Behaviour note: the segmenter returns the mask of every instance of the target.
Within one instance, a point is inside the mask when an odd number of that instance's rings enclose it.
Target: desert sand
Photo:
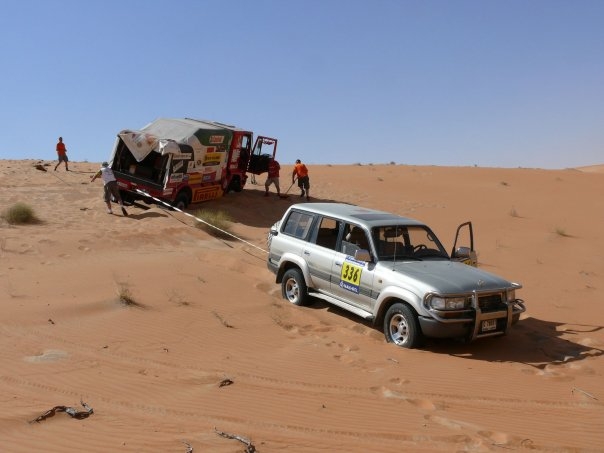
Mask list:
[[[0,452],[241,452],[248,448],[242,441],[219,436],[218,431],[247,439],[258,452],[370,452],[497,451],[587,452],[604,451],[604,166],[558,170],[390,165],[309,165],[313,199],[347,202],[417,218],[429,224],[450,250],[458,223],[472,220],[480,267],[524,285],[517,295],[526,301],[527,311],[509,335],[466,344],[455,341],[429,341],[422,349],[406,350],[386,343],[380,329],[319,301],[306,308],[287,304],[266,265],[266,234],[289,205],[301,201],[294,186],[287,200],[263,196],[263,185],[248,184],[243,191],[187,209],[221,209],[233,216],[232,233],[243,240],[220,240],[194,226],[194,218],[156,206],[128,206],[130,217],[106,214],[101,181],[89,182],[100,163],[70,162],[70,172],[53,170],[55,162],[32,160],[0,160],[0,211],[20,201],[30,204],[42,222],[17,226],[0,223]],[[94,412],[81,420],[63,413],[33,421],[57,405],[83,410],[82,401]],[[284,192],[288,188],[291,165],[283,164],[281,181]],[[125,291],[132,297],[131,305],[119,301]]]

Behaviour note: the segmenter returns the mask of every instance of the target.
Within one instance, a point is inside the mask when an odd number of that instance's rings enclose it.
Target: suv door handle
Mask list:
[[[336,266],[340,266],[341,268],[342,264],[341,262],[337,262],[336,260],[335,264]]]

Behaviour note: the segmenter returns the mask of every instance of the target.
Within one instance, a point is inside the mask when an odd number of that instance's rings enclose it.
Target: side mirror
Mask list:
[[[459,247],[455,250],[454,257],[457,258],[469,258],[470,256],[470,249],[469,247],[461,246],[463,247]]]
[[[278,228],[274,226],[273,225],[270,229],[270,235],[274,236],[278,235]]]
[[[456,260],[472,266],[477,267],[477,255],[475,251],[468,247],[462,246],[456,249],[454,253],[452,258]]]

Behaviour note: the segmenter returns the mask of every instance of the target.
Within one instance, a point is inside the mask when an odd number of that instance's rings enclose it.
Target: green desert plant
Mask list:
[[[232,219],[229,214],[221,210],[216,211],[207,209],[201,209],[196,212],[195,216],[204,221],[205,222],[196,222],[196,227],[201,229],[216,237],[225,238],[232,237],[227,233],[230,231],[232,224]]]
[[[22,202],[18,202],[4,210],[1,216],[10,224],[29,224],[38,223],[39,220],[34,211],[30,206]]]

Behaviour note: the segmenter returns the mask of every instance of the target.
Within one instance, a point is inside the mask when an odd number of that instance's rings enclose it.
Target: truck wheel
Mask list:
[[[299,269],[293,268],[285,272],[282,281],[282,294],[284,298],[294,305],[302,306],[307,304],[308,300],[308,294],[307,287],[302,274]]]
[[[241,181],[238,177],[236,180],[233,180],[232,185],[232,190],[238,193],[242,191],[242,188]]]
[[[180,193],[176,198],[174,202],[173,201],[173,206],[180,210],[182,210],[186,209],[189,203],[189,199],[186,193]]]
[[[421,345],[423,337],[417,317],[410,307],[402,303],[395,303],[387,310],[384,320],[384,334],[387,342],[396,344],[398,346],[411,349]]]
[[[238,177],[234,177],[230,182],[226,191],[227,192],[231,191],[231,190],[235,192],[241,192],[242,190],[241,181]]]

